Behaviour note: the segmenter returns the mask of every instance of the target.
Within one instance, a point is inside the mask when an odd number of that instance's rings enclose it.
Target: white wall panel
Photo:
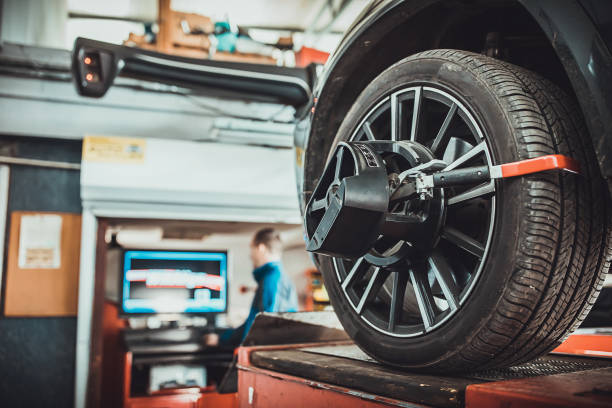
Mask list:
[[[111,163],[83,161],[81,172],[81,196],[85,207],[92,208],[97,216],[179,219],[203,219],[225,221],[244,221],[300,223],[295,177],[293,170],[294,162],[292,150],[240,145],[154,139],[147,139],[146,143],[144,163]]]

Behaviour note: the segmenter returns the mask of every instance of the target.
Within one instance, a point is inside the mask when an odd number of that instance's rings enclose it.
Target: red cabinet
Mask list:
[[[146,396],[130,396],[132,363],[132,352],[126,352],[124,356],[124,388],[123,392],[124,408],[205,408],[209,407],[222,408],[238,408],[238,402],[237,393],[223,394],[217,393],[214,385],[203,388],[193,388],[175,389],[159,391],[152,395]]]
[[[202,396],[199,394],[188,394],[164,395],[129,398],[125,406],[127,408],[199,408]]]

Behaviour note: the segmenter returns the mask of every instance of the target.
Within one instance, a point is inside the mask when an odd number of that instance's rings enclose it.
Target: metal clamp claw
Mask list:
[[[480,166],[457,169],[446,171],[442,171],[432,174],[426,174],[418,170],[410,172],[411,169],[403,173],[400,176],[401,181],[405,181],[408,177],[414,178],[415,190],[421,200],[431,199],[433,196],[433,188],[440,187],[447,187],[484,182],[493,179],[500,179],[520,176],[552,170],[560,170],[578,174],[580,173],[579,163],[575,160],[569,157],[562,155],[547,155],[540,157],[488,167],[489,166]],[[418,167],[429,168],[434,166],[425,166],[427,163]]]

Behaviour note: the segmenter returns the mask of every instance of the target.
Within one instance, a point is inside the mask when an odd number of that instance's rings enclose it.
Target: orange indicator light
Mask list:
[[[90,57],[85,57],[84,59],[84,63],[88,65],[91,64],[92,60]]]
[[[92,81],[93,79],[93,74],[91,73],[87,73],[85,77],[87,81]]]

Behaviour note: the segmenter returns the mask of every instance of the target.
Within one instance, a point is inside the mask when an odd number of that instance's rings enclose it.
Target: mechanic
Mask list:
[[[297,291],[292,281],[283,271],[281,262],[282,244],[279,232],[272,228],[265,228],[256,232],[250,244],[250,257],[254,267],[253,276],[258,284],[248,317],[242,325],[234,329],[227,330],[219,336],[215,334],[209,334],[204,337],[205,344],[209,346],[224,345],[232,345],[237,346],[243,341],[252,325],[256,315],[260,312],[296,312],[298,308]]]

